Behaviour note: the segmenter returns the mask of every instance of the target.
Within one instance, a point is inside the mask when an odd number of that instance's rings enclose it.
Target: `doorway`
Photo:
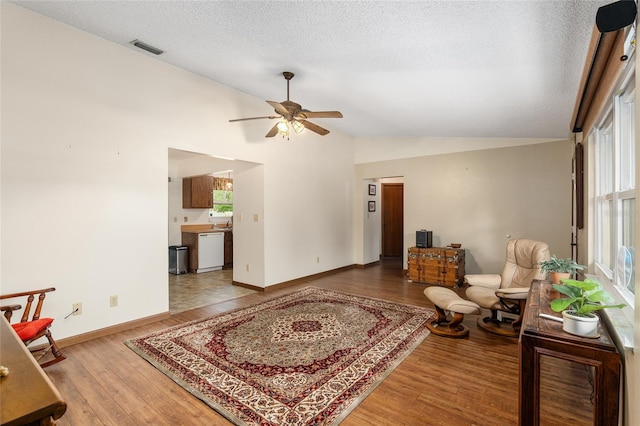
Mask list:
[[[403,219],[404,215],[403,208],[403,196],[404,192],[403,187],[403,183],[381,183],[381,215],[382,237],[382,257],[397,257],[403,255],[403,237],[404,233],[403,226]]]
[[[168,206],[168,246],[182,245],[182,229],[183,225],[211,227],[215,225],[224,226],[231,221],[231,217],[223,214],[211,216],[210,208],[183,208],[183,192],[182,178],[188,176],[211,175],[220,175],[227,179],[232,179],[235,170],[246,170],[252,164],[244,161],[222,159],[205,154],[168,148],[168,167],[169,177],[167,194]],[[231,299],[255,292],[233,285],[233,269],[225,269],[198,274],[192,273],[178,275],[168,274],[169,300],[169,309],[171,313],[175,313]]]

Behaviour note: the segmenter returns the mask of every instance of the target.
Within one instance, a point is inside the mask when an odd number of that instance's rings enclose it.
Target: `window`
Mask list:
[[[209,212],[209,217],[231,217],[233,214],[233,180],[230,178],[222,178],[214,177],[213,196],[213,206]]]
[[[633,70],[626,77],[618,93],[614,98],[611,110],[591,135],[595,150],[595,261],[598,276],[611,282],[629,305],[633,307],[635,290],[635,230],[636,226],[635,115],[635,71]]]
[[[212,211],[215,213],[222,213],[224,216],[224,213],[233,213],[233,190],[213,190],[213,206]]]

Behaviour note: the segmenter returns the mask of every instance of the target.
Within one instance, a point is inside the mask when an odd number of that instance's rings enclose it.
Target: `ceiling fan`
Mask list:
[[[278,134],[288,137],[290,126],[297,134],[306,128],[318,134],[324,136],[330,131],[322,127],[307,120],[309,118],[343,118],[342,112],[336,111],[310,111],[302,108],[300,104],[293,102],[289,100],[289,82],[294,77],[294,73],[286,71],[282,73],[287,82],[287,100],[281,102],[265,101],[274,108],[274,112],[279,115],[244,118],[228,120],[232,122],[260,119],[280,119],[270,130],[265,137],[272,137]]]

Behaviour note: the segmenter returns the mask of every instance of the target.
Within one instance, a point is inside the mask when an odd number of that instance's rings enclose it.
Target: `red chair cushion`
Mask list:
[[[27,341],[32,339],[39,333],[47,328],[52,324],[53,320],[52,318],[40,318],[40,319],[32,321],[18,323],[12,324],[12,326],[22,341]]]

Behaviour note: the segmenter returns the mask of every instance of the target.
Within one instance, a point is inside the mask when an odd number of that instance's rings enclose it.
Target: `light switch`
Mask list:
[[[259,220],[259,216],[258,214],[254,214],[253,216],[253,220],[254,222],[258,222]]]

